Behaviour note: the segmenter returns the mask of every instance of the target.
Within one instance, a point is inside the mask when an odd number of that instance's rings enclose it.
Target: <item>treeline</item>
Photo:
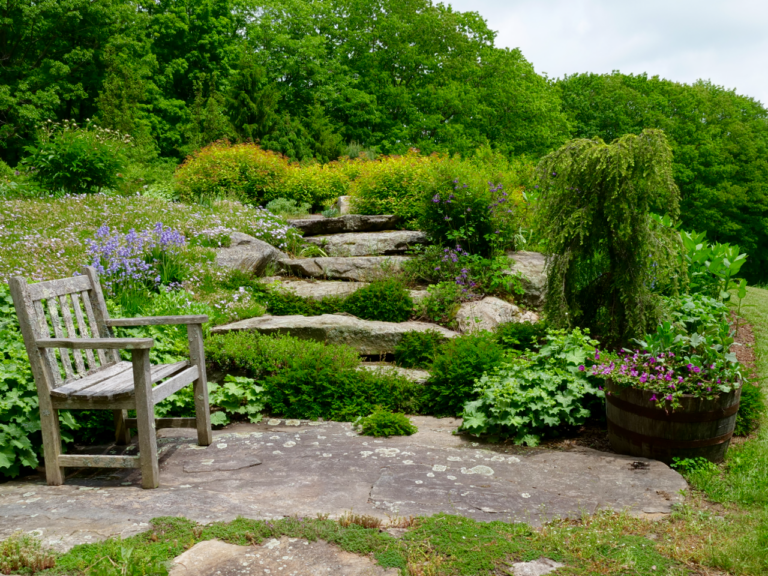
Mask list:
[[[493,47],[494,34],[476,13],[460,13],[427,0],[155,0],[144,2],[124,0],[9,0],[0,7],[0,84],[0,139],[3,158],[12,164],[33,137],[36,124],[49,118],[82,120],[96,116],[105,125],[153,142],[161,155],[181,157],[209,142],[222,138],[252,140],[295,159],[334,160],[352,141],[386,154],[403,152],[414,146],[425,152],[444,151],[468,153],[486,142],[510,154],[542,153],[568,138],[568,125],[554,89],[518,51]]]
[[[179,159],[215,140],[252,141],[297,161],[329,161],[365,148],[380,154],[401,154],[411,149],[469,156],[480,146],[489,146],[509,157],[524,155],[534,160],[574,137],[613,139],[648,128],[663,128],[674,149],[674,177],[682,193],[681,217],[684,228],[707,232],[710,240],[737,244],[751,256],[744,271],[753,280],[768,280],[768,112],[759,102],[705,82],[687,85],[645,76],[579,74],[553,82],[539,75],[519,51],[495,47],[494,33],[476,12],[458,12],[427,0],[29,0],[7,0],[0,4],[0,159],[15,167],[35,142],[38,125],[47,120],[96,120],[102,126],[131,134],[146,158]]]

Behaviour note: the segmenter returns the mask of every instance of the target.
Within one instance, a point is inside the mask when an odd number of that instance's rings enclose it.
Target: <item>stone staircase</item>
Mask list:
[[[418,231],[393,230],[398,220],[393,216],[344,215],[336,218],[315,217],[287,221],[293,226],[303,231],[306,243],[316,246],[327,255],[322,257],[292,258],[263,242],[243,234],[233,235],[232,246],[218,250],[217,261],[220,265],[250,270],[257,274],[262,273],[271,262],[279,267],[282,275],[263,278],[271,290],[292,292],[304,298],[319,299],[329,296],[346,296],[376,280],[385,278],[398,271],[409,257],[404,254],[415,246],[428,244],[426,234]],[[265,316],[248,319],[214,328],[213,333],[237,331],[290,334],[296,337],[355,347],[363,356],[383,358],[394,353],[395,347],[405,332],[434,330],[449,338],[456,337],[459,333],[429,322],[406,322],[398,323],[363,320],[348,314],[326,314],[319,316]],[[461,331],[491,329],[503,322],[536,320],[538,315],[496,298],[488,297],[480,301],[463,304],[457,315],[457,322]],[[538,304],[543,297],[542,275],[544,262],[540,253],[514,253],[528,277],[526,289]],[[395,370],[415,381],[425,381],[429,374],[423,371],[405,370],[386,364],[363,363],[361,370]],[[425,289],[410,291],[415,302],[428,295]],[[510,273],[514,272],[515,265],[511,259]]]

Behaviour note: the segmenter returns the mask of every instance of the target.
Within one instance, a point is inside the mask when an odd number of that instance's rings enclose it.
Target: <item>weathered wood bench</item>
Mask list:
[[[212,439],[203,343],[202,324],[208,321],[208,316],[178,316],[120,319],[110,319],[96,270],[85,266],[81,276],[33,284],[20,277],[11,278],[10,287],[38,391],[46,476],[49,485],[61,485],[64,479],[63,467],[96,467],[141,468],[143,488],[156,488],[159,484],[159,467],[157,455],[156,428],[189,427],[197,429],[198,445],[210,446]],[[125,445],[131,441],[130,429],[138,429],[139,456],[81,455],[62,454],[58,409],[103,409],[114,411],[117,444]],[[152,366],[149,354],[154,342],[152,338],[114,338],[110,328],[161,324],[188,325],[189,361]],[[195,418],[154,418],[154,405],[191,383],[194,388]],[[119,350],[130,350],[132,362],[121,361]],[[136,410],[136,418],[127,418],[127,410]]]

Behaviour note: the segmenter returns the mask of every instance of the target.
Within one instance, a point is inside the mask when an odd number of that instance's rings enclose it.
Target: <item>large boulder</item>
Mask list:
[[[403,254],[413,246],[427,244],[428,240],[425,233],[418,231],[401,230],[395,231],[349,233],[315,236],[306,238],[306,242],[317,245],[330,257],[348,257]]]
[[[328,297],[345,297],[370,284],[367,282],[355,282],[333,281],[311,280],[289,280],[278,277],[269,277],[262,279],[262,282],[271,285],[271,289],[276,291],[293,293],[300,297],[315,300],[319,300]],[[409,290],[411,298],[415,301],[420,301],[428,295],[427,290]]]
[[[265,242],[243,233],[235,232],[230,235],[231,242],[229,247],[216,249],[216,262],[219,266],[246,271],[258,275],[262,274],[269,263],[278,261],[287,258],[287,254]]]
[[[486,297],[479,301],[467,302],[462,304],[456,314],[456,318],[460,331],[465,333],[483,330],[491,331],[501,324],[509,322],[537,322],[539,318],[535,312],[522,310],[517,306],[495,297]]]
[[[368,215],[348,214],[333,218],[314,218],[292,219],[288,220],[288,224],[302,231],[305,237],[310,236],[329,234],[336,234],[352,232],[367,232],[387,230],[393,229],[399,218],[395,215]]]
[[[326,257],[295,259],[284,259],[279,262],[286,271],[297,276],[363,282],[386,278],[392,273],[399,271],[403,263],[409,258],[402,256],[374,256],[370,257]]]
[[[526,304],[535,307],[541,307],[544,303],[546,295],[547,283],[546,256],[542,253],[530,251],[519,251],[515,252],[508,252],[507,255],[511,262],[509,274],[520,273],[522,286],[525,291],[523,298]]]
[[[374,355],[391,354],[406,332],[435,330],[449,338],[456,337],[457,333],[437,325],[423,322],[409,322],[397,323],[363,320],[348,314],[327,314],[318,316],[264,316],[244,320],[213,328],[212,333],[223,333],[239,331],[252,331],[264,334],[289,334],[298,338],[324,342],[328,344],[345,344],[351,346],[364,355]]]

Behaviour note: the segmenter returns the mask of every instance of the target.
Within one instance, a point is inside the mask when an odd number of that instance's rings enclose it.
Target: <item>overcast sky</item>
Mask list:
[[[702,77],[768,104],[768,0],[442,0],[460,11],[478,11],[497,33],[496,46],[519,48],[539,73],[545,73],[552,78],[579,72],[609,73],[613,70],[635,74],[644,72],[688,84]]]

